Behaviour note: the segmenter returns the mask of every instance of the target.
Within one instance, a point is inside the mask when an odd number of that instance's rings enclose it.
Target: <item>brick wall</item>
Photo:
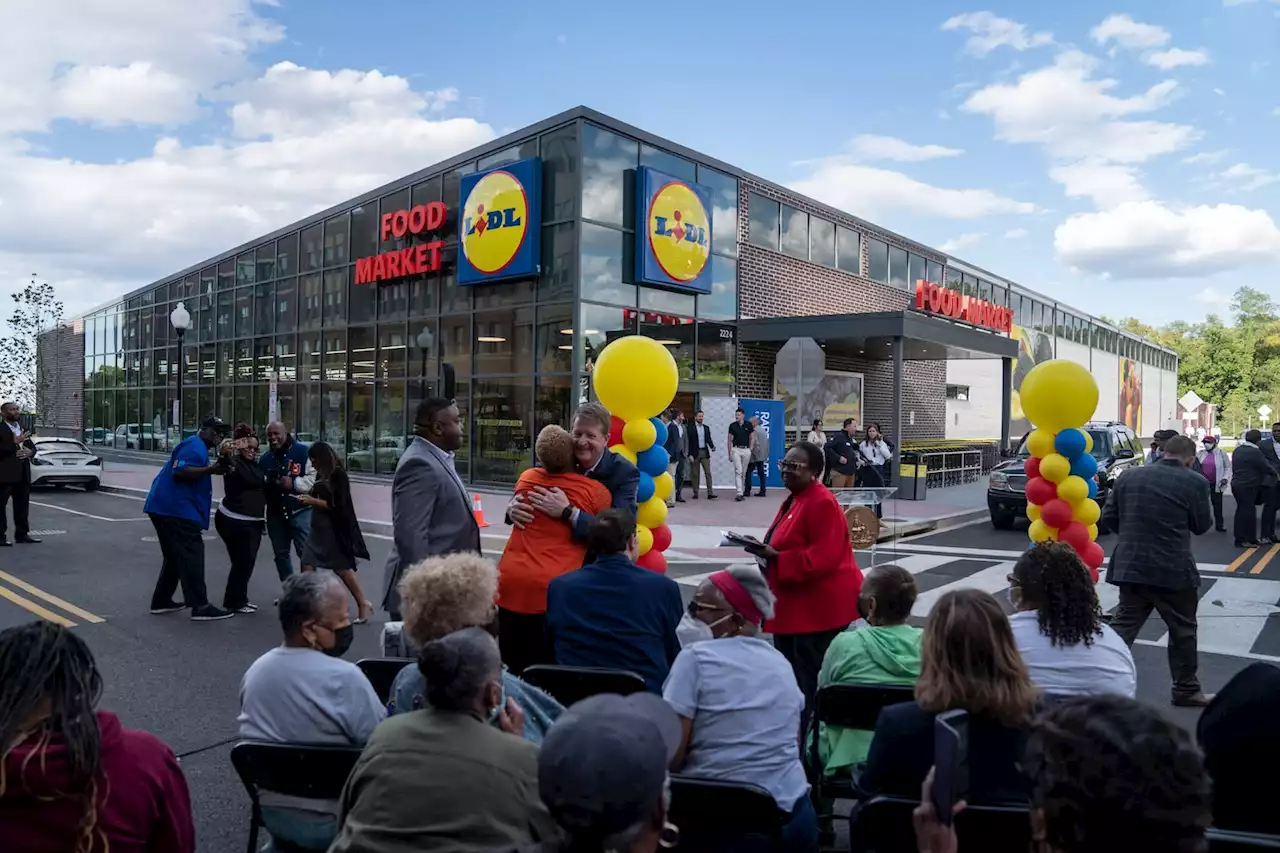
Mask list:
[[[874,281],[749,244],[748,192],[752,191],[830,220],[831,213],[817,208],[803,198],[746,180],[741,181],[739,204],[739,252],[738,271],[739,311],[742,319],[894,311],[907,310],[912,300],[908,293]],[[904,364],[903,436],[913,440],[945,437],[946,361],[909,361]],[[864,374],[864,421],[880,423],[888,435],[892,433],[892,362],[828,356],[827,368]],[[740,396],[773,399],[774,360],[781,344],[745,343],[737,348],[736,380]],[[860,220],[835,218],[845,226],[942,263],[946,259],[876,230]],[[866,243],[862,241],[862,268],[867,268]]]
[[[79,437],[83,426],[84,336],[78,320],[75,325],[69,324],[49,331],[39,337],[37,344],[36,408],[41,414],[39,430],[47,435],[67,435]]]

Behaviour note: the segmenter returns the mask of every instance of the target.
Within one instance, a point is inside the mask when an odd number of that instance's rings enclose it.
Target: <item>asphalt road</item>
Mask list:
[[[152,616],[146,611],[160,560],[154,534],[138,497],[67,490],[34,493],[31,525],[43,544],[0,550],[0,629],[39,617],[71,622],[94,649],[106,683],[103,706],[119,714],[127,726],[154,731],[179,754],[191,789],[201,853],[240,853],[247,842],[248,801],[229,763],[229,748],[236,738],[239,678],[254,659],[281,641],[271,604],[279,585],[267,546],[261,551],[250,589],[252,599],[264,607],[259,613],[214,623],[192,623],[184,614]],[[1238,554],[1224,534],[1210,533],[1195,542],[1205,575],[1202,602],[1201,674],[1206,690],[1216,689],[1252,659],[1280,659],[1280,561],[1271,561],[1280,547],[1259,551],[1232,566]],[[915,573],[922,592],[916,615],[922,620],[941,591],[959,586],[978,586],[1000,594],[1010,563],[1026,545],[1025,531],[998,531],[980,523],[911,539],[858,556],[862,567],[893,560]],[[1184,725],[1194,726],[1197,712],[1170,708],[1162,626],[1155,616],[1134,651],[1139,666],[1139,694]],[[389,541],[380,532],[366,531],[373,559],[359,575],[370,598],[376,598]],[[207,578],[211,599],[218,603],[227,574],[226,552],[210,530],[207,540]],[[722,565],[683,563],[671,569],[688,599],[705,573]],[[379,624],[359,627],[349,659],[378,655]],[[1099,586],[1105,602],[1111,589]],[[1108,549],[1115,537],[1103,538]]]

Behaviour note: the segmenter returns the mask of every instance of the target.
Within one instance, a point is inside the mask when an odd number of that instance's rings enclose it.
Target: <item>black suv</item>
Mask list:
[[[1084,428],[1093,439],[1092,455],[1098,462],[1098,490],[1096,499],[1100,506],[1105,504],[1113,481],[1127,468],[1144,463],[1145,454],[1135,433],[1123,423],[1087,423]],[[1027,478],[1023,467],[1028,456],[1025,434],[1012,457],[995,466],[990,473],[988,491],[988,503],[991,522],[996,529],[1012,529],[1016,520],[1026,518],[1026,504],[1025,490]]]

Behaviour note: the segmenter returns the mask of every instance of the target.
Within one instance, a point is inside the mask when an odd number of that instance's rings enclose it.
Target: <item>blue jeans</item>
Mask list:
[[[710,838],[693,833],[682,834],[680,848],[703,851],[713,851],[717,853],[819,853],[819,837],[817,815],[810,796],[805,794],[795,805],[788,821],[783,825],[780,840],[777,844],[765,836],[728,833],[717,833]]]
[[[311,520],[311,510],[307,508],[289,517],[278,511],[267,510],[267,530],[272,546],[275,564],[281,583],[294,572],[290,551],[291,545],[300,558],[310,532]]]
[[[337,835],[338,826],[336,817],[295,809],[264,806],[261,810],[265,828],[272,837],[307,850],[326,851]]]

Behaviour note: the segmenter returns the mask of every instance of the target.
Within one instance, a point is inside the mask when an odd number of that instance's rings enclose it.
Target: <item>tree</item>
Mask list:
[[[61,378],[56,362],[58,346],[40,347],[39,342],[46,333],[60,328],[63,324],[63,303],[56,298],[53,286],[47,283],[38,284],[34,278],[24,289],[12,295],[15,307],[7,322],[11,335],[0,346],[0,385],[23,407],[29,409],[41,404],[55,408],[59,399]],[[56,412],[44,411],[45,421],[57,422]]]

